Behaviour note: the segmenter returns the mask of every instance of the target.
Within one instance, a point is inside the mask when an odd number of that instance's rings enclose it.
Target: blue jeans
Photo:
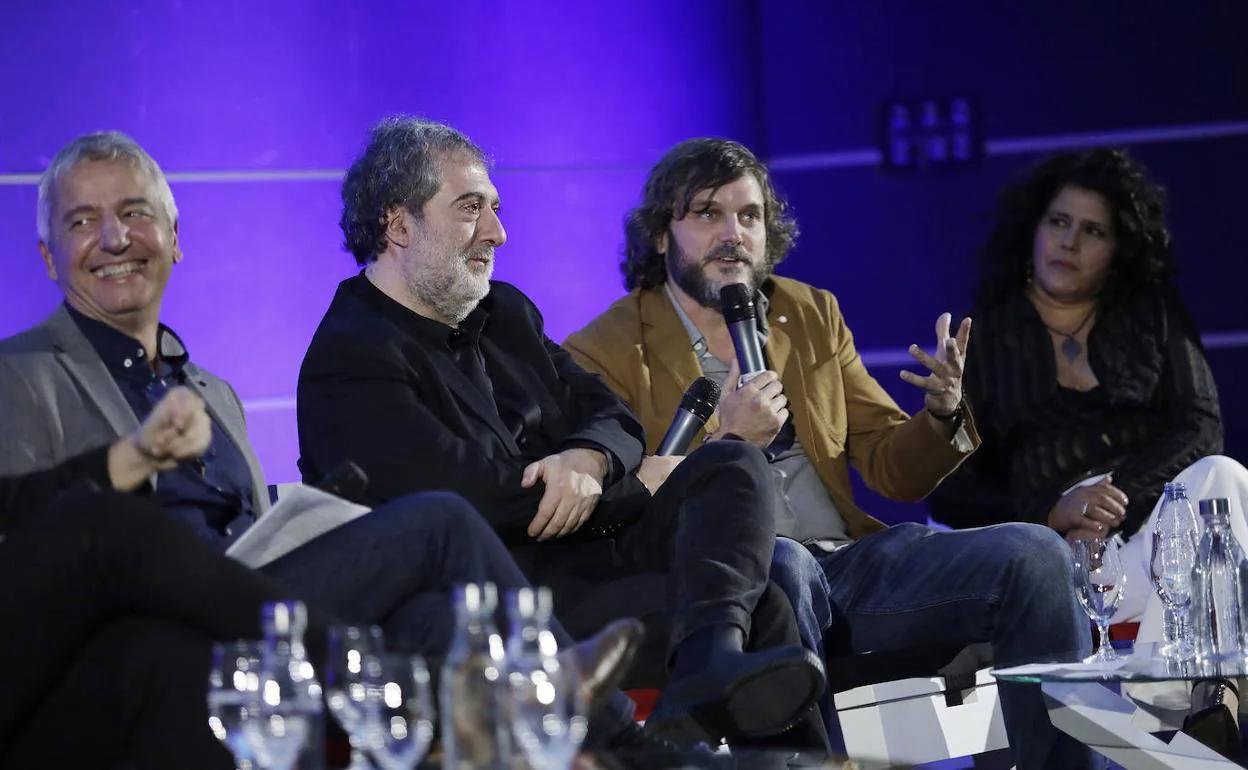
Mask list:
[[[852,652],[862,652],[941,643],[991,643],[996,667],[1048,660],[1070,660],[1088,655],[1091,649],[1090,626],[1074,595],[1071,554],[1061,537],[1045,526],[1015,523],[950,532],[905,522],[831,553],[809,553],[790,540],[777,542],[771,577],[794,602],[804,643],[821,654],[823,634],[835,624],[844,623]],[[1037,685],[998,683],[1002,713],[1018,770],[1103,768],[1106,760],[1053,727]]]

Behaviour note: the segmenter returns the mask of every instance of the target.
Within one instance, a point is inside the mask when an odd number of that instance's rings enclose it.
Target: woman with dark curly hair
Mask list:
[[[1191,498],[1224,497],[1231,499],[1233,528],[1241,542],[1248,543],[1244,512],[1248,497],[1248,470],[1221,455],[1223,434],[1216,388],[1199,337],[1174,285],[1175,259],[1166,225],[1164,192],[1124,150],[1095,149],[1047,158],[1001,194],[994,228],[981,252],[980,281],[975,297],[976,353],[968,358],[963,389],[975,410],[983,447],[937,490],[929,502],[934,519],[960,529],[1014,520],[1044,523],[1073,540],[1118,532],[1123,539],[1128,585],[1115,621],[1144,619],[1140,639],[1158,638],[1161,610],[1149,578],[1150,538],[1134,536],[1149,531],[1166,481],[1186,482]]]

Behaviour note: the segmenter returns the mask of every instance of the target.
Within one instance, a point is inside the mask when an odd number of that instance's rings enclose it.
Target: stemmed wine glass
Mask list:
[[[531,767],[537,770],[566,770],[572,766],[587,729],[586,705],[581,695],[580,673],[571,658],[562,659],[553,655],[509,661],[507,708],[512,737]]]
[[[411,770],[423,759],[433,740],[434,726],[434,714],[429,671],[421,656],[385,655],[377,659],[376,707],[378,732],[375,740],[369,748],[371,755],[382,770]]]
[[[263,643],[258,640],[214,643],[207,696],[210,729],[233,755],[237,770],[252,770],[260,766],[247,721],[258,718],[259,713]]]
[[[1097,626],[1099,631],[1100,643],[1097,652],[1085,659],[1084,663],[1105,663],[1122,659],[1113,649],[1108,636],[1109,623],[1121,600],[1125,586],[1125,574],[1116,539],[1099,537],[1075,541],[1074,551],[1076,592],[1083,609]]]
[[[376,688],[380,674],[380,658],[384,650],[383,634],[378,627],[336,626],[330,630],[328,640],[328,657],[325,674],[327,706],[348,736],[352,749],[349,770],[372,770],[366,752],[376,743],[380,730]]]

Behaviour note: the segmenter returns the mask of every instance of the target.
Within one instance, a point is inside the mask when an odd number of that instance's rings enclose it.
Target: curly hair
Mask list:
[[[1023,178],[1005,187],[999,195],[991,233],[979,252],[980,278],[973,295],[978,306],[985,307],[1023,290],[1031,276],[1035,230],[1053,200],[1064,187],[1074,187],[1100,193],[1110,204],[1116,248],[1100,300],[1112,306],[1137,291],[1169,282],[1178,270],[1169,232],[1165,224],[1166,195],[1162,187],[1148,178],[1145,168],[1122,149],[1096,148],[1076,153],[1064,153],[1041,160]]]
[[[693,197],[703,189],[715,190],[749,173],[755,176],[764,194],[764,220],[767,242],[766,258],[768,267],[773,268],[787,256],[798,236],[798,228],[789,206],[775,191],[766,168],[747,147],[737,142],[711,138],[695,138],[677,144],[653,168],[644,187],[641,204],[629,212],[625,220],[624,260],[620,264],[626,290],[653,288],[663,284],[667,278],[664,255],[658,252],[657,243],[673,221],[681,219],[688,213]]]
[[[422,216],[423,205],[437,193],[442,183],[440,165],[447,157],[462,153],[488,167],[490,163],[483,151],[464,134],[444,123],[403,115],[396,115],[382,119],[371,128],[369,143],[347,171],[340,190],[343,206],[340,224],[344,237],[344,248],[352,254],[359,265],[366,265],[385,250],[387,218],[396,207],[403,207],[419,221]]]

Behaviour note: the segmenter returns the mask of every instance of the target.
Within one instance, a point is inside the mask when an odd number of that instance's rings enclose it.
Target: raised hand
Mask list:
[[[938,318],[935,326],[937,342],[935,355],[928,355],[919,345],[911,345],[908,352],[931,372],[926,377],[904,370],[899,374],[903,380],[925,391],[924,406],[933,416],[944,417],[953,413],[962,401],[962,379],[971,327],[971,318],[964,318],[959,327],[955,338],[950,336],[951,314],[943,313]]]

